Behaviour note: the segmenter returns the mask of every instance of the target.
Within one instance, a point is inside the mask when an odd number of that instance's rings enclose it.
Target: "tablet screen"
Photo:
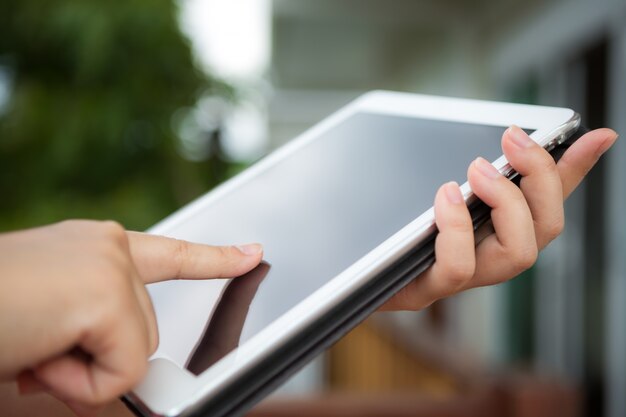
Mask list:
[[[505,127],[450,122],[368,113],[356,113],[245,183],[239,185],[167,233],[181,239],[217,245],[259,242],[263,244],[267,263],[243,277],[234,280],[182,281],[160,283],[150,286],[158,321],[161,341],[156,356],[165,357],[198,374],[240,344],[246,341],[432,206],[436,189],[446,181],[466,182],[466,168],[478,155],[492,161],[501,155],[500,140]]]

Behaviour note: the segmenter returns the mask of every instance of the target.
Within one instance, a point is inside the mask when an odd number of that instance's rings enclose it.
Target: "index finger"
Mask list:
[[[149,283],[172,279],[188,279],[231,278],[241,275],[251,270],[260,263],[263,253],[262,246],[258,244],[251,244],[239,246],[213,246],[189,242],[182,240],[136,232],[127,232],[132,259],[139,275],[145,283]]]
[[[564,154],[557,164],[557,166],[563,185],[563,199],[567,198],[575,189],[599,159],[614,143],[618,136],[616,132],[610,129],[604,128],[594,130],[584,135],[571,146]]]

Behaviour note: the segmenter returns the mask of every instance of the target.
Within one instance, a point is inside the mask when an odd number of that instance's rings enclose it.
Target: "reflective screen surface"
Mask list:
[[[466,168],[478,155],[492,161],[501,155],[500,138],[505,128],[377,114],[356,113],[250,180],[240,185],[166,233],[181,239],[217,245],[259,242],[264,245],[266,264],[237,280],[177,281],[150,285],[158,322],[161,342],[156,356],[167,358],[197,375],[238,345],[245,342],[265,327],[431,207],[437,187],[448,181],[466,182]]]

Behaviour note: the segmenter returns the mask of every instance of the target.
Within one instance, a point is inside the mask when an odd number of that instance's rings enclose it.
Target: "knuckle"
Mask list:
[[[123,226],[117,222],[109,220],[100,223],[101,230],[106,237],[116,242],[126,244],[127,240],[126,232]]]
[[[216,247],[218,259],[227,259],[231,257],[231,251],[229,246],[218,246],[219,247]]]
[[[507,185],[510,191],[510,196],[507,198],[516,206],[521,206],[528,207],[528,202],[522,190],[511,182],[510,181]]]
[[[522,248],[511,253],[510,257],[512,265],[516,271],[521,272],[526,270],[533,266],[537,259],[538,255],[538,250],[536,245],[528,245],[528,247]]]
[[[241,253],[233,246],[220,246],[219,249],[219,254],[220,258],[227,260],[236,258]]]
[[[127,285],[132,269],[132,262],[128,253],[123,250],[119,245],[109,240],[101,240],[92,244],[90,253],[92,266],[90,276],[96,281],[101,281],[105,285],[114,285],[116,289],[118,284],[122,284]]]
[[[125,274],[129,261],[128,257],[118,243],[107,239],[99,242],[93,247],[96,252],[96,255],[101,257],[101,258],[106,264],[105,268],[107,273],[117,276]]]
[[[564,220],[563,216],[559,216],[559,217],[549,224],[545,229],[545,233],[549,241],[556,239],[562,232],[564,228]]]
[[[541,153],[542,155],[541,159],[539,163],[539,168],[547,172],[552,173],[556,173],[557,171],[556,164],[554,160],[550,154],[545,151],[546,150],[541,149]]]
[[[180,278],[184,270],[185,265],[188,259],[189,251],[189,247],[187,241],[175,239],[175,244],[173,258],[174,256],[174,264],[176,265],[174,278]]]
[[[456,262],[446,266],[446,267],[443,273],[446,284],[447,292],[449,294],[456,292],[465,286],[472,278],[475,272],[475,267],[473,263],[465,262]]]

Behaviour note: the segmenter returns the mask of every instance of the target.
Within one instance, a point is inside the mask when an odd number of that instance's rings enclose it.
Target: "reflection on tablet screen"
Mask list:
[[[266,276],[270,268],[269,263],[263,262],[256,268],[244,275],[230,281],[223,292],[212,314],[200,339],[191,354],[185,368],[197,376],[227,354],[239,346],[242,330],[252,301],[261,282]]]

